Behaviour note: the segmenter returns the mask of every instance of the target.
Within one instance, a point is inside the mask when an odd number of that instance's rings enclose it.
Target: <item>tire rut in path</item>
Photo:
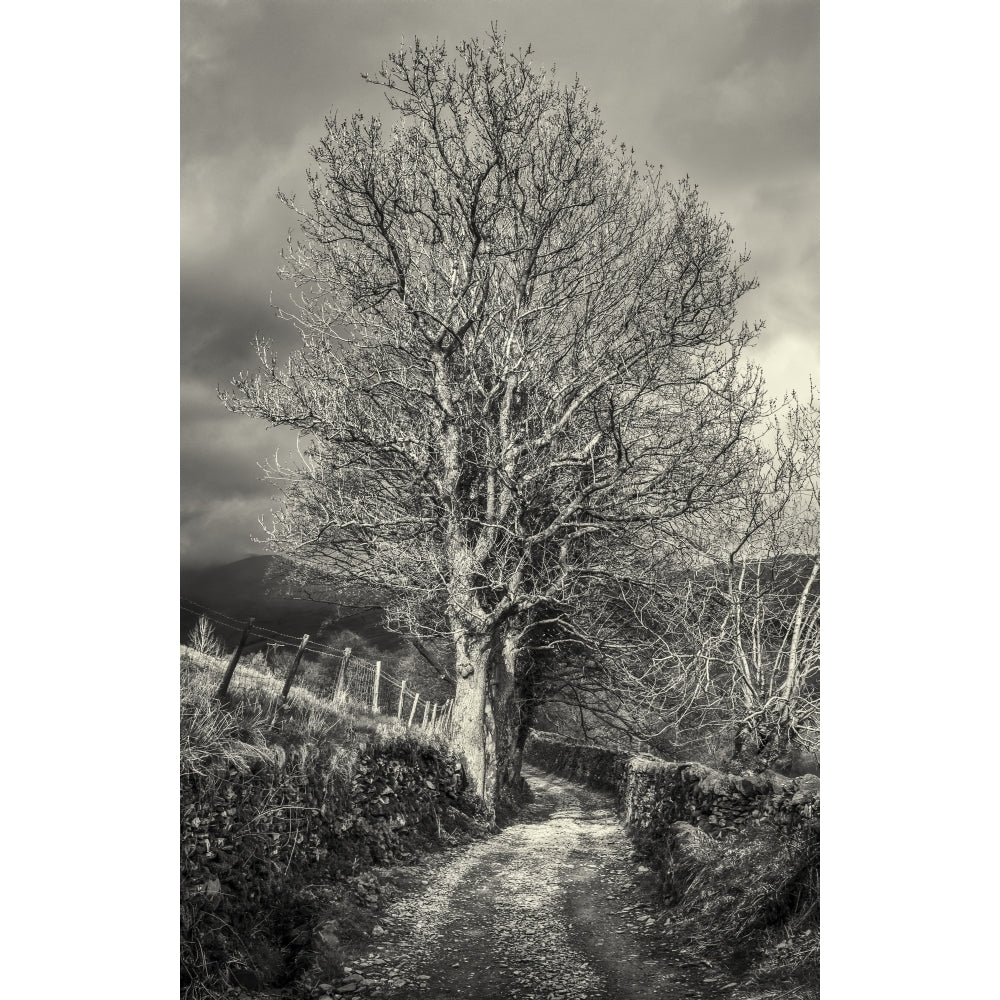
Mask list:
[[[634,861],[630,843],[614,812],[611,796],[525,766],[534,801],[525,807],[518,821],[491,839],[426,861],[416,870],[417,885],[389,904],[381,922],[385,931],[350,968],[363,977],[354,995],[400,1000],[413,997],[506,1000],[664,1000],[723,995],[694,968],[673,958],[656,940],[657,923],[647,905],[649,890],[642,885],[645,869]]]

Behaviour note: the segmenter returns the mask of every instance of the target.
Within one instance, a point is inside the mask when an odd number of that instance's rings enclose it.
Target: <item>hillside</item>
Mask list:
[[[199,615],[194,605],[200,605],[241,621],[253,615],[260,626],[291,635],[300,635],[307,632],[316,640],[336,645],[341,632],[349,631],[360,637],[371,650],[391,654],[407,648],[405,641],[385,628],[380,610],[359,611],[333,603],[311,600],[289,576],[279,558],[269,555],[248,557],[228,564],[201,569],[181,571],[180,588],[181,605],[180,638],[185,638]],[[237,629],[218,628],[228,644],[235,643]]]

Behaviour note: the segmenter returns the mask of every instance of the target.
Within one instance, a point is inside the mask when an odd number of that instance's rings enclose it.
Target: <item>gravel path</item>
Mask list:
[[[336,991],[340,994],[402,1000],[416,997],[503,1000],[664,1000],[728,996],[729,978],[670,954],[662,941],[662,920],[648,908],[650,873],[633,858],[631,846],[607,795],[525,766],[524,771],[535,797],[516,823],[491,839],[428,860],[408,872],[406,886],[389,901],[380,921],[382,932],[364,954],[348,965],[351,981]]]

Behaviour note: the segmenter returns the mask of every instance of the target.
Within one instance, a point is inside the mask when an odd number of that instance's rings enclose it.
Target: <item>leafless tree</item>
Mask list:
[[[749,762],[769,762],[790,748],[819,753],[820,564],[819,549],[819,406],[814,394],[805,404],[792,396],[771,427],[765,461],[747,481],[742,504],[729,507],[707,535],[714,545],[707,557],[682,568],[674,562],[629,578],[622,575],[603,597],[592,597],[591,608],[605,608],[606,623],[582,617],[590,642],[568,646],[572,653],[544,671],[545,700],[575,710],[581,733],[617,731],[684,751],[718,741],[727,733],[729,753]]]
[[[223,645],[212,623],[205,615],[201,615],[188,633],[188,645],[194,650],[207,656],[218,657],[223,654]]]
[[[789,748],[819,753],[820,573],[819,403],[815,395],[807,402],[791,399],[784,422],[776,429],[774,473],[757,495],[761,498],[725,568],[718,567],[699,591],[703,613],[689,616],[693,626],[688,631],[698,664],[696,688],[710,701],[717,697],[735,728],[735,754],[767,763]]]
[[[301,333],[302,347],[281,364],[265,342],[258,345],[260,368],[235,379],[229,407],[302,432],[298,458],[275,462],[268,473],[282,485],[281,505],[265,525],[272,546],[346,587],[381,594],[392,626],[426,644],[447,641],[456,680],[455,736],[478,791],[491,800],[517,775],[516,745],[533,653],[549,636],[579,634],[578,611],[590,607],[588,625],[612,606],[591,601],[598,583],[634,576],[696,550],[724,510],[740,507],[761,455],[755,432],[767,407],[759,373],[741,357],[760,329],[736,322],[737,302],[755,284],[725,222],[712,215],[689,180],[673,184],[606,135],[598,110],[579,81],[563,87],[494,32],[484,41],[462,42],[452,58],[443,43],[401,48],[371,80],[387,97],[392,126],[358,115],[330,119],[316,148],[305,206],[288,197],[300,230],[289,237],[282,274],[295,288],[290,309],[278,310]]]

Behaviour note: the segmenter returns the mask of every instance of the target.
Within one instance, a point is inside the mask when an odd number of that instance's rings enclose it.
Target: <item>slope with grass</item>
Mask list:
[[[316,950],[315,931],[335,912],[340,912],[358,876],[373,864],[407,858],[436,845],[484,833],[490,825],[466,790],[461,766],[438,737],[335,706],[303,688],[293,688],[287,704],[279,705],[276,679],[246,666],[225,706],[213,699],[225,661],[181,650],[181,843],[182,989],[189,999],[212,996],[234,986],[276,988],[294,981],[321,954],[335,970],[338,960],[335,945]]]

